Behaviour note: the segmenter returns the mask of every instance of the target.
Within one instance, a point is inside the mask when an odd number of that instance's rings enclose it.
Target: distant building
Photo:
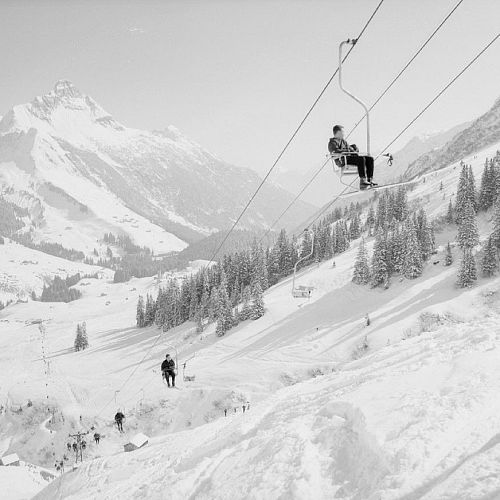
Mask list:
[[[130,441],[130,442],[124,445],[124,451],[127,452],[133,451],[138,449],[148,444],[149,438],[145,435],[141,433],[139,433],[134,436]]]
[[[4,455],[0,460],[1,465],[6,466],[19,466],[20,464],[20,460],[17,454],[13,453],[8,455]]]

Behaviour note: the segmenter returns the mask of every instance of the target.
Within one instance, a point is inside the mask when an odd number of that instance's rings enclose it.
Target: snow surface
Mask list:
[[[160,335],[155,328],[135,329],[135,306],[138,295],[156,291],[159,283],[154,278],[134,279],[125,284],[113,284],[107,279],[84,280],[82,298],[69,304],[30,302],[9,307],[0,313],[0,400],[15,408],[31,398],[35,408],[43,408],[46,400],[66,417],[51,428],[47,418],[25,409],[22,417],[0,417],[0,450],[18,453],[22,459],[51,466],[46,457],[52,440],[58,456],[64,453],[67,433],[95,425],[103,437],[99,446],[89,443],[84,464],[50,484],[36,498],[53,500],[57,498],[288,499],[491,499],[500,497],[500,436],[500,279],[482,280],[470,292],[455,288],[457,265],[443,267],[443,247],[452,236],[448,230],[438,234],[438,265],[428,264],[422,277],[413,281],[395,279],[388,291],[357,286],[350,282],[357,245],[331,261],[309,267],[300,274],[296,284],[315,286],[311,299],[292,299],[290,278],[265,293],[266,314],[257,321],[243,323],[220,339],[211,327],[197,336],[191,323]],[[455,190],[459,171],[453,167],[422,178],[410,195],[411,200],[421,199],[432,215],[443,213]],[[166,352],[177,353],[179,363],[178,390],[164,387],[158,368]],[[86,321],[91,348],[77,354],[71,350],[77,322]],[[140,431],[150,437],[149,445],[130,453],[122,453],[123,445]],[[111,422],[118,407],[125,413],[125,434],[118,433]],[[50,371],[42,359],[39,320],[43,320]],[[477,178],[489,150],[472,160]],[[369,348],[358,360],[352,356],[366,336]],[[195,382],[182,381],[182,363],[186,360],[186,375],[195,375]],[[481,222],[482,238],[491,224],[485,216]],[[439,190],[440,180],[447,180],[444,192]],[[368,313],[372,323],[367,327],[363,316]]]

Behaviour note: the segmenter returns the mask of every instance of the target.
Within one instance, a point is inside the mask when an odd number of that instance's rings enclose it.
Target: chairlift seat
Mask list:
[[[301,285],[299,285],[293,289],[292,294],[294,298],[309,298],[314,288],[313,286]]]
[[[340,175],[358,175],[358,168],[356,165],[348,164],[347,161],[347,156],[358,155],[359,153],[355,151],[346,153],[334,153],[330,154],[334,170],[336,172],[340,171]]]

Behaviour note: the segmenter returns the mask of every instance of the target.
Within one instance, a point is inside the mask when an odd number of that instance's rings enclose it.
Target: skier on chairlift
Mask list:
[[[119,432],[123,432],[123,420],[125,419],[125,415],[119,410],[118,410],[114,418],[118,428]]]
[[[330,154],[343,154],[345,155],[335,159],[336,164],[341,168],[347,165],[353,165],[357,166],[360,179],[360,189],[366,189],[370,187],[375,187],[378,185],[373,181],[374,165],[374,161],[373,156],[356,154],[359,152],[358,148],[355,144],[349,145],[344,138],[344,130],[342,125],[335,125],[333,128],[333,137],[329,139],[328,148]]]
[[[162,362],[161,366],[162,376],[166,380],[168,387],[171,387],[170,378],[172,382],[172,387],[175,387],[175,362],[170,356],[170,354],[166,354],[166,359]]]

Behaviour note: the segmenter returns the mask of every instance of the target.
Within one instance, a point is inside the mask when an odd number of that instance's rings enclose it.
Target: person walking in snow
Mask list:
[[[101,437],[99,433],[97,431],[95,434],[94,432],[93,438],[94,436],[94,440],[97,446],[98,444],[99,446],[100,437]]]
[[[170,378],[172,382],[172,387],[175,387],[175,362],[170,356],[170,354],[166,354],[166,359],[162,362],[161,366],[162,376],[167,382],[168,387],[171,387]]]
[[[125,417],[123,413],[119,410],[118,410],[114,417],[117,425],[118,430],[121,432],[123,432],[123,421]]]

